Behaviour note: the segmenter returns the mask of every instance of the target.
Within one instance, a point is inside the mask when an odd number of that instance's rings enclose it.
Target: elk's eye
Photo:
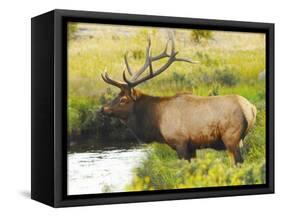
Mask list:
[[[125,98],[121,98],[119,103],[121,106],[126,104],[127,103],[127,99]]]

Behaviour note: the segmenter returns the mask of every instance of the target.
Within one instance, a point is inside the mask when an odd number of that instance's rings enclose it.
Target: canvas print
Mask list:
[[[265,34],[261,33],[223,31],[210,30],[121,25],[75,22],[67,22],[67,133],[68,137],[67,160],[67,195],[97,194],[104,193],[165,190],[266,184],[266,143],[265,106],[266,89]]]

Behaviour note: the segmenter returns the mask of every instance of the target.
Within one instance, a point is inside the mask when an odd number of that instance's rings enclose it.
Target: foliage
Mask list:
[[[69,22],[71,23],[68,23],[68,29],[67,36],[68,40],[74,39],[75,37],[75,33],[76,33],[78,28],[78,24],[73,22]]]
[[[256,122],[253,129],[252,129],[246,137],[244,141],[244,145],[242,151],[245,156],[247,156],[247,160],[249,160],[249,162],[254,162],[257,160],[255,159],[265,158],[265,150],[266,152],[265,145],[266,141],[265,140],[266,136],[265,133],[265,109],[264,105],[259,105],[258,107],[258,111],[257,115]]]
[[[229,70],[228,68],[224,68],[222,69],[216,69],[214,72],[214,79],[219,83],[223,85],[230,86],[235,86],[239,81],[238,77],[237,76],[233,71],[234,70]]]
[[[119,120],[110,118],[102,115],[100,112],[100,105],[104,104],[112,99],[112,93],[109,87],[106,92],[100,96],[100,97],[97,103],[95,100],[89,98],[73,97],[69,99],[68,110],[68,134],[72,140],[73,139],[83,136],[83,137],[92,136],[90,137],[97,140],[101,139],[105,140],[105,138],[116,141],[135,140],[131,134],[128,130]],[[121,135],[119,132],[119,130],[123,132]]]
[[[211,88],[208,95],[211,96],[218,96],[219,94],[220,85],[218,83],[214,83]]]
[[[203,150],[197,151],[197,158],[193,159],[189,162],[185,160],[179,160],[175,152],[165,144],[154,143],[150,149],[147,158],[143,160],[139,167],[135,169],[135,175],[130,185],[127,186],[127,190],[131,191],[150,190],[176,189],[181,188],[208,187],[220,186],[260,184],[265,183],[265,162],[263,158],[236,166],[230,163],[229,159],[225,152],[217,152],[213,150]]]
[[[212,31],[206,30],[192,30],[191,37],[194,42],[199,43],[203,41],[204,40],[209,40],[213,38],[213,34]]]

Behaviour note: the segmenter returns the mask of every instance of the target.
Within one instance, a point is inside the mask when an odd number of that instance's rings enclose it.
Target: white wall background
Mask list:
[[[280,116],[281,102],[279,96],[281,89],[280,62],[281,22],[279,0],[248,1],[244,0],[221,1],[217,0],[206,1],[202,0],[174,0],[170,1],[158,0],[76,0],[47,0],[43,1],[33,0],[16,1],[12,0],[6,1],[2,0],[0,4],[1,11],[0,16],[0,94],[0,166],[0,216],[17,216],[21,215],[34,216],[124,216],[217,216],[265,216],[269,215],[276,216],[281,213],[280,208],[281,191],[280,186],[281,181],[280,172],[281,159],[279,159],[281,136],[280,132],[281,126]],[[276,195],[245,196],[222,198],[205,199],[144,203],[86,207],[59,209],[53,209],[29,199],[30,185],[30,18],[55,8],[97,11],[117,12],[188,17],[267,22],[276,22],[276,41],[275,45],[276,53],[276,119]]]

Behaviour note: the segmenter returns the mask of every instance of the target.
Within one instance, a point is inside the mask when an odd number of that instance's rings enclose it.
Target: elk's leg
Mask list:
[[[240,146],[242,141],[241,141],[240,137],[239,139],[235,139],[232,137],[230,137],[224,136],[222,139],[224,143],[226,148],[230,154],[232,158],[233,159],[235,164],[242,163],[243,163],[243,158],[242,158],[239,146]]]
[[[241,155],[241,153],[239,147],[236,147],[228,149],[229,152],[234,161],[234,162],[237,166],[238,163],[243,163],[243,159]]]
[[[188,153],[187,146],[186,144],[182,144],[180,145],[176,145],[176,149],[178,156],[180,159],[184,159],[188,160]]]
[[[243,143],[242,138],[239,142],[239,143],[236,149],[236,152],[234,156],[235,161],[236,165],[238,163],[243,163],[243,160],[240,149],[241,148],[243,147]]]
[[[190,154],[190,158],[196,158],[196,149],[194,148],[187,148],[190,150],[188,150]]]
[[[176,151],[178,155],[178,156],[180,159],[184,159],[190,161],[192,157],[195,157],[195,150],[190,150],[188,146],[188,144],[184,144],[182,145],[177,145],[176,147]]]
[[[235,154],[235,163],[238,164],[236,163],[241,163],[241,165],[244,161],[241,154],[240,148],[238,147]]]

